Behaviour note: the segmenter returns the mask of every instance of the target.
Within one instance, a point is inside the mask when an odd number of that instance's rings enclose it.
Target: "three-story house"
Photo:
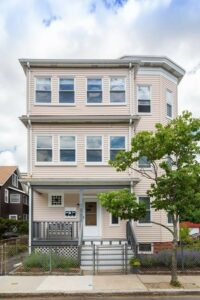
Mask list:
[[[166,123],[177,115],[177,87],[184,74],[184,70],[168,58],[164,57],[136,56],[125,56],[119,59],[19,59],[27,79],[27,113],[20,118],[27,128],[28,140],[28,175],[24,179],[30,186],[30,216],[29,225],[30,235],[29,246],[43,248],[55,245],[64,247],[81,244],[91,245],[95,243],[106,244],[120,244],[127,241],[127,222],[115,217],[102,208],[97,198],[98,192],[124,188],[128,188],[136,193],[138,200],[146,203],[147,210],[146,217],[132,225],[139,247],[139,252],[152,253],[165,246],[173,239],[165,229],[151,223],[152,220],[166,224],[170,222],[166,213],[153,211],[150,204],[151,199],[145,194],[151,182],[132,171],[118,172],[108,164],[109,160],[114,158],[118,150],[129,150],[131,146],[131,138],[138,132],[142,130],[154,130],[156,122]],[[138,168],[152,168],[145,158],[138,163]]]

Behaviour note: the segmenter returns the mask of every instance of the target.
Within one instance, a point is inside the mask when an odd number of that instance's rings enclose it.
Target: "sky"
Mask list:
[[[26,83],[25,76],[18,60],[20,58],[118,58],[124,55],[163,55],[169,57],[186,70],[186,74],[179,85],[179,114],[184,110],[190,110],[196,118],[200,116],[200,0],[25,0],[0,0],[0,165],[19,165],[21,171],[26,171],[26,130],[18,117],[26,113]]]

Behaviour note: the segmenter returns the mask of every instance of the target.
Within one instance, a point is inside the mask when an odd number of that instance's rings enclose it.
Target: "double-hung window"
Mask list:
[[[139,168],[150,168],[151,167],[151,163],[150,162],[146,156],[143,156],[139,158],[138,163]]]
[[[64,104],[73,104],[75,102],[74,89],[74,79],[72,78],[60,78],[59,81],[59,103]]]
[[[110,78],[110,103],[124,103],[126,102],[125,95],[125,78],[123,77],[114,77]]]
[[[76,140],[75,136],[60,136],[60,161],[63,162],[67,162],[72,163],[76,161]]]
[[[140,85],[137,87],[137,91],[138,107],[138,112],[141,113],[150,113],[151,111],[151,95],[150,86],[146,85]]]
[[[12,185],[18,188],[18,175],[14,173],[12,176]]]
[[[8,189],[5,189],[4,192],[4,201],[5,203],[9,203],[9,193]]]
[[[172,118],[173,116],[173,93],[171,91],[167,90],[166,93],[166,105],[167,117]]]
[[[125,150],[125,136],[111,136],[110,139],[110,160],[114,160],[118,152],[122,150]]]
[[[102,103],[102,79],[96,78],[88,78],[87,81],[87,103],[89,104]]]
[[[102,137],[100,136],[87,136],[86,139],[86,162],[91,163],[98,163],[102,162]]]
[[[145,224],[151,223],[151,214],[150,201],[150,197],[146,196],[140,196],[139,199],[139,203],[143,203],[145,206],[146,210],[146,214],[143,218],[139,219],[139,223],[142,224],[144,223]]]
[[[112,214],[110,214],[110,224],[113,225],[119,225],[119,217],[116,216]]]
[[[35,102],[38,103],[51,103],[51,78],[47,77],[37,77],[36,80],[36,89]]]
[[[52,136],[37,136],[36,155],[36,161],[39,162],[52,162]]]
[[[20,194],[10,194],[10,203],[15,204],[19,204],[21,200],[20,199]]]

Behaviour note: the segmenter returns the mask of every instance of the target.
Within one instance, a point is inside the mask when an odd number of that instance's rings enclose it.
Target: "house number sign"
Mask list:
[[[76,207],[65,207],[65,217],[68,218],[75,218],[76,216]]]

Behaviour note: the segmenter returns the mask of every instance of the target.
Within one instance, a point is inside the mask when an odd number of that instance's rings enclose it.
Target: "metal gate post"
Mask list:
[[[95,275],[95,244],[93,244],[93,275]]]
[[[128,271],[127,269],[128,257],[128,251],[127,242],[125,245],[125,274],[127,274],[127,270]]]

